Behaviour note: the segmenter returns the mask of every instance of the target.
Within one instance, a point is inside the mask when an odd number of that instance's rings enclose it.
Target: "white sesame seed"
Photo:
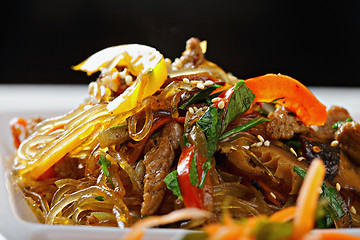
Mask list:
[[[296,159],[299,161],[302,161],[306,159],[304,157],[300,157]]]
[[[214,84],[214,82],[210,80],[208,80],[204,82],[205,87],[206,86],[210,86]]]
[[[211,102],[213,103],[218,101],[222,98],[216,97],[212,99]]]
[[[189,110],[190,114],[194,114],[194,109],[191,107],[189,107],[188,112]]]
[[[357,212],[354,206],[351,206],[350,209],[350,211],[354,214],[358,213]]]
[[[218,104],[218,108],[221,109],[222,109],[226,106],[225,105],[224,101],[220,101]]]
[[[183,78],[183,82],[186,83],[190,83],[190,80],[187,78]]]
[[[127,85],[131,85],[133,81],[133,79],[131,75],[127,75],[125,78],[125,82]]]
[[[336,183],[336,190],[339,191],[341,190],[341,185],[338,183]]]
[[[265,141],[263,137],[261,135],[257,135],[257,138],[262,142],[264,142]]]
[[[263,142],[260,142],[256,143],[256,145],[257,147],[261,147],[263,144]]]
[[[203,81],[196,80],[192,80],[190,83],[194,85],[197,85],[199,83]]]
[[[123,71],[119,72],[120,78],[125,79],[127,71],[126,67]]]
[[[271,141],[267,140],[264,142],[264,146],[267,146],[265,147],[270,146],[270,142]]]
[[[198,82],[196,86],[198,87],[196,88],[203,89],[205,88],[205,86],[203,82],[199,82],[199,84]]]
[[[330,147],[337,147],[339,145],[339,141],[335,140],[333,141],[332,141],[330,145],[332,146]]]
[[[257,147],[257,143],[254,143],[249,146],[253,147]]]
[[[251,147],[249,146],[245,146],[247,145],[243,146],[242,147],[242,148],[249,149]]]
[[[179,69],[177,67],[173,66],[172,69],[174,71],[178,71]]]
[[[293,153],[297,158],[297,153],[296,152],[293,148],[290,148],[290,152]]]
[[[171,64],[172,63],[171,59],[167,58],[164,59],[164,60],[166,64]]]
[[[274,197],[272,198],[276,199],[276,195],[272,192],[270,192],[271,197]]]
[[[197,112],[199,110],[195,105],[193,108],[194,112]]]

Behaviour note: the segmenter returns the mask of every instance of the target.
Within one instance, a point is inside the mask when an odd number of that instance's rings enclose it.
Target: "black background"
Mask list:
[[[172,60],[180,55],[184,49],[186,40],[193,35],[208,42],[207,59],[216,63],[228,71],[241,78],[247,78],[271,72],[290,75],[307,85],[316,86],[360,86],[358,70],[360,65],[360,0],[330,1],[281,1],[259,0],[236,1],[146,1],[54,0],[34,1],[9,1],[2,3],[1,12],[1,83],[39,83],[56,84],[87,83],[97,76],[87,77],[84,73],[72,71],[71,66],[80,62],[92,54],[106,47],[127,43],[139,43],[153,46]]]

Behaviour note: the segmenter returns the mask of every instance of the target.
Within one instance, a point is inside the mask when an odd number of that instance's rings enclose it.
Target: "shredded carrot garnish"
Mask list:
[[[276,212],[272,215],[270,216],[269,220],[273,222],[286,222],[292,220],[294,218],[296,209],[294,206],[290,206],[292,207],[285,208],[281,210]]]
[[[298,198],[296,204],[296,208],[294,220],[293,233],[293,237],[298,239],[302,237],[313,229],[315,221],[315,213],[319,196],[320,195],[319,188],[321,187],[325,174],[326,169],[322,160],[318,159],[314,159],[310,166],[307,174],[300,189]]]

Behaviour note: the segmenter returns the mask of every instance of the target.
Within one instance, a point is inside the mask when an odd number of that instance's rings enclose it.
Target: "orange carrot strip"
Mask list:
[[[298,198],[296,204],[296,208],[294,220],[293,235],[294,238],[299,239],[309,232],[313,228],[315,220],[315,213],[318,200],[320,194],[319,189],[323,181],[326,169],[322,160],[318,159],[314,159],[310,166],[307,174],[300,189]]]
[[[275,222],[284,222],[282,223],[289,221],[294,218],[296,209],[295,208],[294,206],[290,206],[292,207],[288,207],[276,212],[269,217],[270,221]]]
[[[245,83],[252,91],[256,97],[254,101],[257,102],[270,102],[276,99],[280,99],[275,103],[281,104],[291,111],[295,112],[300,119],[307,125],[322,125],[326,122],[327,118],[326,106],[325,106],[315,97],[311,91],[298,81],[288,76],[277,74],[268,74],[246,80]]]
[[[310,232],[310,233],[305,235],[301,240],[360,240],[360,237],[344,233],[331,231],[322,231],[320,232]]]

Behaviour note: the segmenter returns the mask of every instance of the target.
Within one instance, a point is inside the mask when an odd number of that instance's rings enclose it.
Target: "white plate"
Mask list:
[[[37,223],[32,214],[26,205],[16,187],[12,185],[9,173],[11,157],[15,150],[12,144],[12,140],[8,125],[11,118],[16,117],[30,117],[39,116],[48,117],[55,116],[66,113],[75,107],[83,101],[87,95],[87,86],[83,85],[72,86],[68,85],[0,85],[0,240],[7,239],[15,240],[18,239],[49,239],[54,240],[67,238],[80,240],[119,239],[128,230],[123,230],[114,228],[76,226],[52,226]],[[360,88],[330,88],[312,87],[311,89],[320,100],[327,106],[335,105],[347,107],[354,120],[360,121]],[[151,229],[146,232],[145,239],[175,239],[184,234],[185,230],[163,229]],[[347,231],[360,236],[360,230],[347,230]]]

